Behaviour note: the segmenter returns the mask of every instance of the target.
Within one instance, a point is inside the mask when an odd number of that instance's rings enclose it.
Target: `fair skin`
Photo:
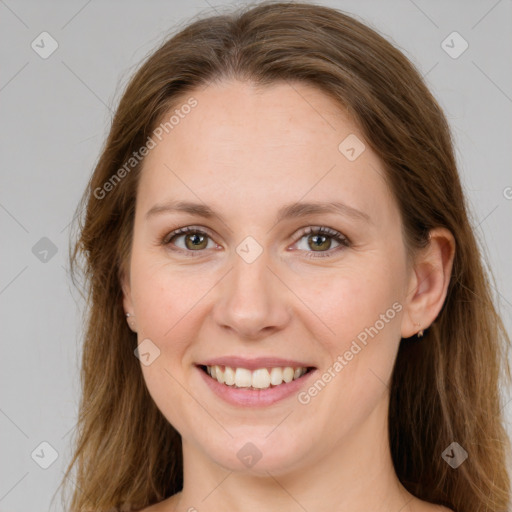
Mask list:
[[[147,155],[138,189],[129,274],[123,279],[124,309],[135,316],[127,320],[141,343],[148,338],[161,353],[149,366],[140,364],[149,392],[162,413],[183,437],[184,487],[180,493],[144,510],[148,512],[241,510],[251,512],[266,510],[323,512],[337,510],[347,512],[416,512],[447,510],[412,497],[398,481],[392,463],[387,434],[390,377],[400,341],[431,325],[444,303],[453,260],[454,240],[448,230],[432,230],[430,245],[411,262],[407,261],[398,207],[383,178],[383,167],[369,146],[352,162],[337,147],[350,133],[365,141],[359,129],[328,96],[308,85],[279,83],[259,89],[247,82],[225,81],[191,92],[199,104]],[[204,373],[195,365],[210,358],[224,356],[294,358],[316,368],[314,376],[306,374],[300,391],[307,391],[352,343],[369,326],[378,326],[378,333],[306,404],[299,401],[297,392],[270,405],[261,407],[228,404],[206,384]],[[275,222],[278,210],[289,203],[339,201],[366,214],[370,220],[337,213],[312,213]],[[159,213],[146,218],[146,213],[155,205],[171,200],[208,204],[224,221],[181,212]],[[327,234],[315,251],[315,233],[304,233],[304,229],[325,226],[350,239],[346,247]],[[263,250],[250,264],[237,251],[237,247],[250,235]],[[158,242],[173,231],[187,225],[208,233],[203,244],[194,233],[177,236],[166,246]],[[236,454],[248,443],[254,443],[262,457],[249,468]],[[389,314],[382,328],[377,322],[383,313]]]

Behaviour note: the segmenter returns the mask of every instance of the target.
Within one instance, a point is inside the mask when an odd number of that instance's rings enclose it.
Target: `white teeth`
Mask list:
[[[270,375],[267,369],[263,368],[264,369],[258,369],[252,372],[252,387],[260,389],[267,389],[270,385]]]
[[[237,368],[235,372],[235,385],[238,387],[250,387],[252,384],[252,378],[251,371],[247,369],[243,368]]]
[[[294,369],[290,367],[286,367],[283,371],[283,381],[287,383],[292,381],[294,376]]]
[[[282,383],[282,369],[277,367],[275,367],[271,369],[270,376],[270,381],[273,386],[278,385]]]
[[[234,385],[235,383],[235,374],[234,370],[230,367],[225,367],[224,376],[224,383],[230,386]]]
[[[303,367],[274,367],[270,369],[264,368],[260,368],[253,371],[243,368],[233,368],[226,366],[223,371],[221,366],[206,366],[207,373],[213,378],[222,384],[242,388],[268,389],[271,385],[276,386],[281,384],[290,382],[299,378],[307,372],[307,368]]]
[[[215,368],[215,376],[219,383],[224,383],[224,375],[221,369],[217,364],[214,368]]]

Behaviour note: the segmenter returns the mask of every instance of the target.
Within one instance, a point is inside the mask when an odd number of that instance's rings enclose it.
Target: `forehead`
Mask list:
[[[247,82],[229,82],[225,81],[200,88],[183,97],[162,120],[167,121],[174,115],[173,124],[169,123],[145,159],[137,197],[138,208],[146,211],[157,202],[171,199],[204,201],[229,215],[228,205],[239,213],[259,209],[278,209],[281,204],[295,202],[303,198],[311,201],[342,200],[372,216],[382,215],[382,209],[393,207],[379,159],[364,142],[361,132],[342,107],[321,91],[304,83],[280,83],[259,87]],[[192,99],[197,103],[193,108],[181,108]],[[350,148],[355,148],[357,158],[347,158],[355,153]]]

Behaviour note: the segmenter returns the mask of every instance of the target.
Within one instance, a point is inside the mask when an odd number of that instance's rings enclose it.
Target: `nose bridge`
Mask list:
[[[223,281],[220,300],[215,303],[215,317],[217,324],[236,331],[240,337],[257,337],[263,330],[267,331],[271,328],[280,328],[287,322],[289,309],[285,291],[282,284],[268,267],[270,262],[268,252],[264,251],[253,260],[246,258],[239,248],[233,256],[233,265],[232,269]]]
[[[254,302],[262,299],[266,299],[265,295],[269,295],[269,290],[272,286],[269,277],[270,272],[268,268],[269,262],[268,252],[264,252],[253,261],[244,259],[243,256],[237,255],[234,259],[234,265],[230,282],[232,295],[236,295],[238,299],[249,298]]]

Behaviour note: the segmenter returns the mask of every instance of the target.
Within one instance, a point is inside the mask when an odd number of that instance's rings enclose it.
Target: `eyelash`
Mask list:
[[[324,251],[306,251],[305,257],[312,258],[323,258],[332,257],[332,252],[338,252],[344,247],[350,247],[351,243],[348,238],[347,238],[339,232],[330,228],[324,226],[312,227],[313,226],[307,228],[299,236],[298,241],[308,235],[327,235],[341,245],[338,247]],[[206,232],[193,226],[189,226],[178,229],[167,234],[160,240],[160,244],[164,246],[170,245],[172,240],[180,236],[191,233],[205,236],[211,239],[212,237]],[[187,256],[194,257],[200,256],[203,250],[193,251],[177,248],[172,251],[183,252],[187,254]],[[192,254],[195,252],[200,254]]]

